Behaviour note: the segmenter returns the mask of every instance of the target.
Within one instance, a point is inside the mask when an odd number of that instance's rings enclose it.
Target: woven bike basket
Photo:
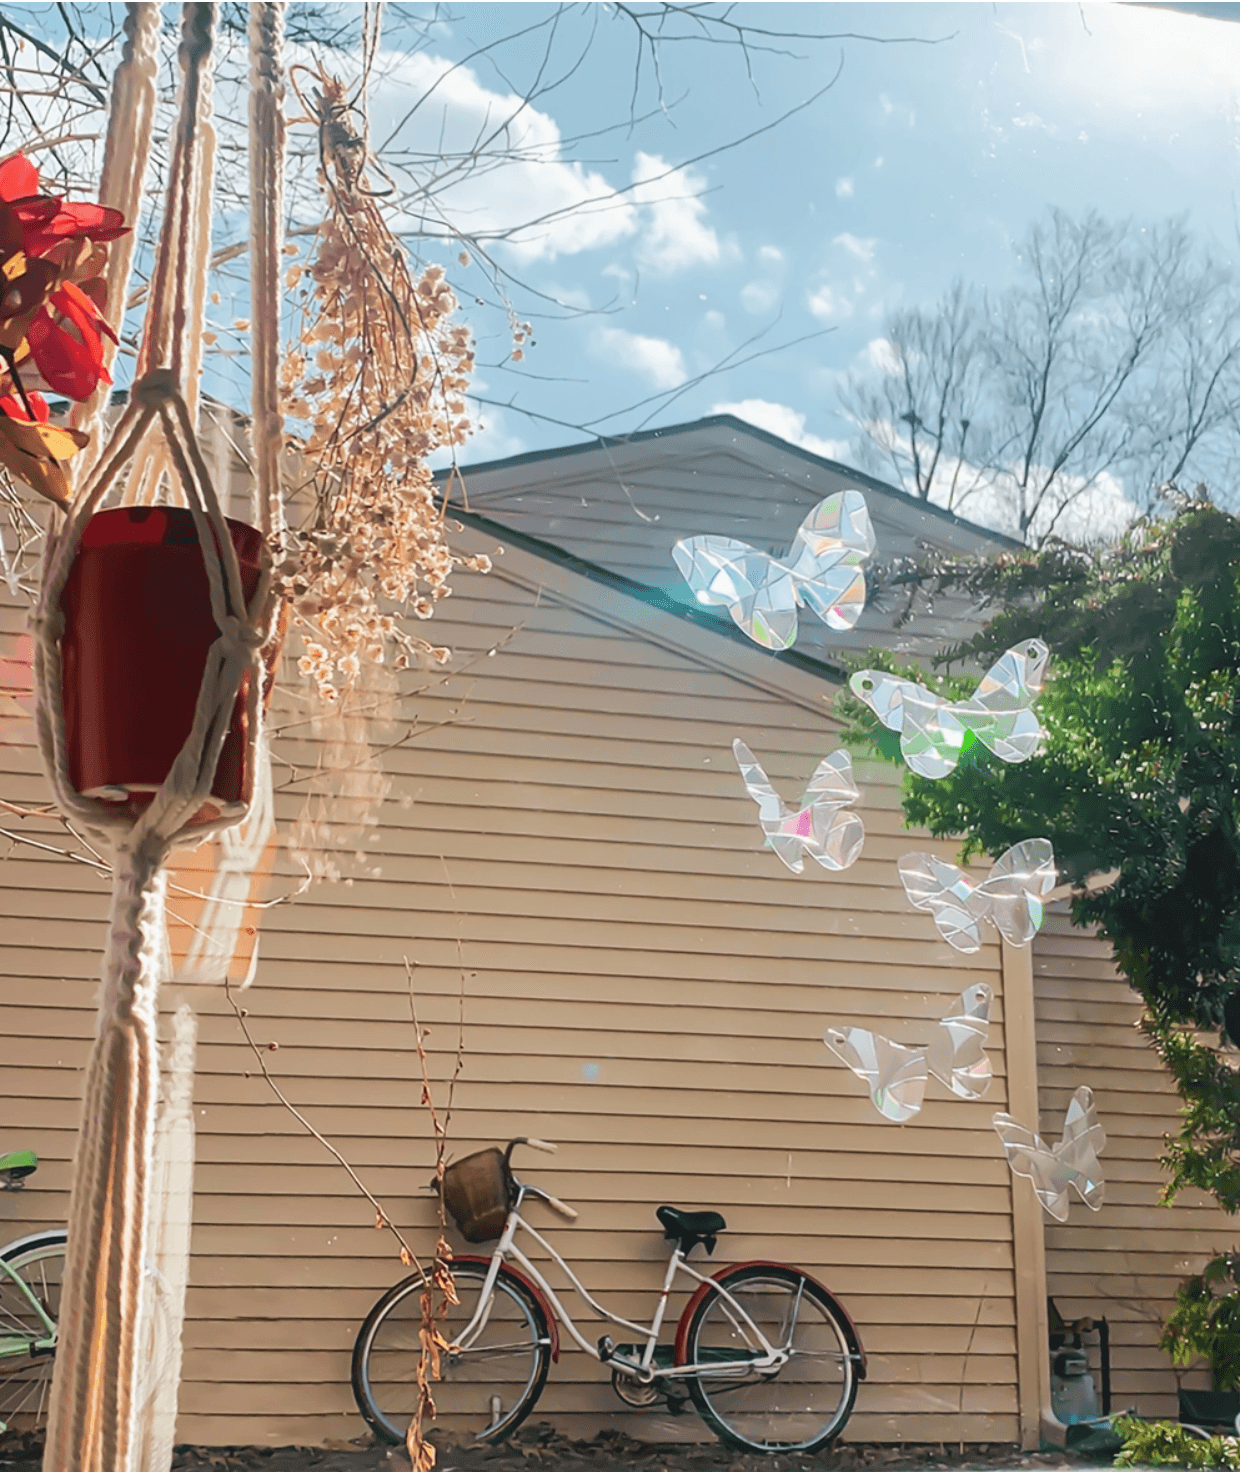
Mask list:
[[[446,1167],[443,1178],[443,1201],[465,1240],[471,1243],[480,1243],[496,1239],[502,1234],[513,1197],[512,1179],[504,1153],[496,1146],[471,1155]]]

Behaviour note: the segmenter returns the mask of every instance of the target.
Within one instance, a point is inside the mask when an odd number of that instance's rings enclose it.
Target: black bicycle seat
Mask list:
[[[726,1222],[722,1215],[714,1211],[687,1212],[666,1204],[657,1208],[656,1217],[664,1229],[665,1240],[678,1242],[682,1251],[687,1254],[699,1241],[704,1244],[708,1253],[713,1253],[717,1234],[726,1230]]]

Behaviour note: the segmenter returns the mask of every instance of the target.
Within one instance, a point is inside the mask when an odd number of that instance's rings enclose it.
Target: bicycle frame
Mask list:
[[[520,1183],[514,1179],[518,1195],[492,1254],[475,1313],[453,1347],[467,1349],[487,1323],[501,1266],[510,1259],[520,1266],[545,1297],[560,1323],[582,1350],[595,1359],[624,1371],[640,1383],[689,1377],[742,1378],[756,1371],[775,1372],[788,1361],[800,1303],[800,1291],[787,1327],[784,1345],[774,1347],[723,1283],[700,1272],[687,1261],[677,1242],[670,1254],[661,1291],[649,1326],[636,1324],[607,1309],[592,1296],[556,1248],[519,1214],[525,1198],[550,1200],[539,1188]],[[699,1285],[710,1284],[730,1308],[733,1324],[756,1349],[735,1359],[680,1365],[656,1365],[655,1350],[665,1317],[672,1284],[680,1273]],[[640,1360],[606,1349],[607,1336],[596,1346],[585,1338],[540,1269],[514,1242],[518,1227],[524,1230],[564,1272],[572,1288],[596,1315],[644,1340]]]

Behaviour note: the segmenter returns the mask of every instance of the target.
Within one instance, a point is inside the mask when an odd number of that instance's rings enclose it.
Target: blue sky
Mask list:
[[[453,273],[481,342],[481,392],[548,418],[488,407],[464,463],[582,439],[581,426],[612,433],[689,419],[726,407],[823,453],[849,460],[851,427],[839,411],[836,388],[848,370],[882,364],[883,313],[895,304],[932,303],[957,274],[984,286],[1002,286],[1013,274],[1012,244],[1049,205],[1142,221],[1187,212],[1193,228],[1229,260],[1235,253],[1240,132],[1240,25],[1181,12],[1117,4],[770,4],[735,6],[732,18],[770,29],[919,37],[934,44],[842,40],[780,43],[796,55],[754,54],[752,87],[736,48],[675,43],[662,51],[663,112],[647,66],[637,109],[654,114],[627,128],[636,36],[607,6],[578,7],[562,21],[553,54],[557,66],[585,56],[574,76],[521,113],[516,127],[529,157],[445,196],[447,211],[479,228],[510,224],[585,197],[590,208],[494,250],[504,269],[563,308],[513,287],[513,306],[534,322],[536,342],[520,364],[503,362],[506,337],[476,266]],[[446,63],[553,15],[552,6],[461,4],[417,57],[387,56],[390,70],[373,103],[374,137],[437,77],[434,98],[402,136],[428,149],[508,113],[543,55],[543,29],[444,75]],[[834,87],[809,107],[767,134],[666,175],[667,170],[766,124],[822,87],[843,64]],[[826,332],[635,409],[638,401],[676,389],[723,358]],[[573,148],[563,140],[609,128]],[[659,173],[658,182],[614,194]]]

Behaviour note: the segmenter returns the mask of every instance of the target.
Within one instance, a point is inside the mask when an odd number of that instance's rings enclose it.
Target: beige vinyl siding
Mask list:
[[[1168,1177],[1159,1163],[1167,1135],[1177,1132],[1180,1103],[1169,1076],[1136,1026],[1142,1010],[1140,999],[1114,967],[1108,942],[1071,927],[1063,905],[1053,908],[1033,948],[1042,1132],[1057,1141],[1070,1094],[1083,1083],[1092,1087],[1108,1143],[1101,1160],[1106,1183],[1106,1202],[1094,1215],[1074,1197],[1069,1221],[1061,1225],[1048,1220],[1046,1231],[1048,1291],[1065,1317],[1105,1316],[1110,1323],[1114,1407],[1136,1406],[1143,1416],[1177,1416],[1176,1381],[1168,1356],[1157,1347],[1179,1281],[1216,1252],[1235,1247],[1240,1228],[1199,1191],[1185,1191],[1171,1209],[1156,1204]],[[1208,1386],[1208,1371],[1198,1367],[1184,1374],[1186,1386]]]
[[[824,497],[849,487],[863,490],[877,541],[876,557],[884,560],[934,549],[956,556],[995,551],[1012,544],[896,489],[787,445],[773,444],[762,432],[724,416],[720,420],[664,430],[656,440],[578,446],[557,455],[497,462],[465,470],[466,506],[503,524],[689,603],[692,598],[671,558],[677,539],[706,534],[731,536],[783,557],[805,517]],[[904,653],[929,655],[978,626],[976,610],[968,599],[941,595],[910,625],[895,627],[900,598],[870,603],[853,630],[830,630],[808,611],[802,614],[796,649],[835,662],[841,650],[885,646]]]
[[[1006,1104],[1001,961],[993,931],[977,956],[963,957],[938,940],[930,917],[908,909],[894,861],[925,841],[902,830],[895,770],[859,763],[867,847],[848,873],[789,875],[763,843],[729,748],[741,734],[791,801],[835,741],[820,681],[510,549],[489,579],[463,573],[428,631],[458,651],[452,675],[409,704],[426,728],[386,758],[395,785],[367,859],[382,875],[316,889],[267,913],[247,1021],[282,1089],[357,1167],[419,1250],[432,1244],[432,1208],[419,1190],[432,1165],[402,958],[409,957],[438,1087],[451,1071],[459,995],[464,988],[465,1060],[450,1131],[456,1154],[522,1133],[558,1141],[558,1156],[524,1155],[517,1166],[581,1210],[575,1227],[530,1209],[596,1290],[627,1315],[648,1313],[665,1251],[653,1213],[660,1202],[721,1209],[729,1221],[715,1263],[770,1257],[800,1263],[841,1296],[871,1356],[849,1439],[1008,1441],[1018,1437],[1011,1181],[989,1118]],[[210,1443],[311,1443],[362,1432],[348,1385],[351,1342],[372,1301],[404,1271],[347,1177],[271,1096],[219,990],[194,992],[200,1019],[196,1201],[179,1440]],[[9,846],[0,865],[0,1140],[37,1149],[42,1166],[25,1193],[0,1197],[0,1233],[62,1220],[105,921],[106,886],[92,871],[27,847]],[[895,1040],[919,1044],[962,988],[984,979],[996,989],[990,1052],[997,1078],[983,1105],[956,1100],[932,1081],[921,1117],[905,1128],[882,1123],[858,1080],[821,1045],[826,1025],[876,1025]],[[620,1406],[599,1366],[567,1345],[537,1412],[577,1435],[611,1423],[644,1435],[704,1435],[695,1417],[666,1422]],[[0,734],[0,797],[19,802],[47,797],[28,735],[8,723]],[[11,645],[21,614],[5,609],[4,638]],[[285,753],[313,756],[309,739]]]

